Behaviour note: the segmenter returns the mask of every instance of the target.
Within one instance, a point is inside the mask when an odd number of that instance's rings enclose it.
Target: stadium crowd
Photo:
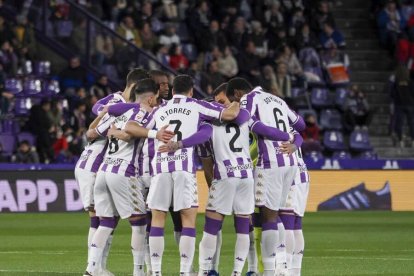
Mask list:
[[[333,138],[337,135],[348,135],[355,129],[369,125],[372,112],[362,91],[355,86],[350,89],[349,70],[350,61],[345,51],[346,41],[338,28],[331,10],[337,1],[316,0],[312,1],[293,0],[231,1],[135,1],[113,1],[76,1],[104,22],[120,35],[151,55],[161,63],[194,78],[196,87],[210,95],[219,84],[235,76],[240,76],[272,93],[285,99],[291,107],[306,117],[315,117],[308,121],[308,128],[315,134],[304,142],[304,154],[322,153],[330,155],[343,147],[335,148],[324,147],[325,141],[321,131],[339,130],[326,136]],[[65,30],[65,26],[72,25],[69,35],[64,41],[79,51],[79,57],[70,58],[68,66],[50,76],[50,68],[45,69],[48,79],[59,80],[59,97],[33,100],[31,110],[23,114],[28,120],[13,120],[18,126],[3,126],[3,133],[11,128],[32,133],[40,162],[74,163],[86,142],[83,135],[87,126],[94,118],[91,109],[98,99],[107,95],[111,90],[108,83],[108,76],[104,74],[95,79],[81,65],[86,37],[85,27],[86,21],[78,18],[65,1],[52,1],[50,5],[50,15],[48,19],[56,34]],[[1,45],[0,56],[0,82],[15,76],[32,76],[38,61],[33,25],[24,13],[16,17],[16,23],[7,21],[0,16]],[[94,63],[99,67],[114,66],[120,78],[124,78],[130,68],[127,46],[118,39],[114,39],[109,33],[102,31],[95,34],[92,54]],[[1,98],[1,117],[9,119],[18,106],[16,96],[2,87]],[[324,115],[324,108],[330,108],[339,121],[318,127]],[[337,82],[330,72],[330,68],[339,64],[344,69],[345,79]],[[23,3],[13,3],[18,9],[24,9]],[[152,64],[142,64],[146,69],[154,69]]]

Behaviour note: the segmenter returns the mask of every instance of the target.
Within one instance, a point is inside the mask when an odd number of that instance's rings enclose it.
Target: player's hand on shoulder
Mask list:
[[[156,138],[161,141],[165,143],[168,143],[175,135],[175,133],[169,130],[167,130],[167,127],[170,125],[165,125],[159,130],[157,132]]]

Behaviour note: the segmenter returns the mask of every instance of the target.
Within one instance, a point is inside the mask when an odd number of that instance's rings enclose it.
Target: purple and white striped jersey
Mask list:
[[[174,137],[174,141],[180,141],[189,137],[196,133],[202,121],[210,121],[221,118],[222,107],[214,106],[207,102],[187,97],[183,95],[174,95],[171,100],[162,104],[152,112],[154,126],[159,129],[166,125],[169,125],[168,129],[176,133]],[[152,166],[155,174],[165,173],[177,171],[186,171],[195,174],[194,147],[188,147],[169,153],[164,153],[156,152],[155,156],[152,162]],[[161,141],[155,140],[155,147],[156,151],[162,143]]]
[[[305,163],[302,157],[302,153],[301,148],[297,148],[299,149],[294,153],[297,157],[298,163],[299,172],[300,172],[296,177],[294,181],[295,185],[296,185],[304,183],[309,183],[310,179],[306,164]]]
[[[120,91],[113,93],[97,101],[92,108],[92,112],[96,115],[100,112],[105,105],[109,105],[118,103],[123,102],[125,102],[125,100],[122,96],[122,92]]]
[[[296,113],[291,110],[283,99],[263,91],[261,87],[255,87],[252,92],[243,96],[241,100],[241,107],[246,109],[250,112],[250,116],[254,116],[264,124],[264,125],[277,128],[285,132],[289,132],[290,125],[294,125],[300,118]],[[257,166],[261,168],[270,168],[290,166],[296,166],[298,162],[296,156],[292,154],[291,155],[283,154],[280,150],[281,141],[273,141],[258,135],[258,154],[259,152]]]
[[[233,177],[242,178],[253,178],[253,164],[250,157],[249,140],[249,122],[245,122],[241,126],[231,122],[229,123],[215,123],[211,124],[213,128],[213,133],[210,140],[203,145],[198,146],[200,157],[205,157],[211,155],[214,161],[213,174],[214,179],[219,180]]]
[[[110,172],[127,176],[136,176],[138,168],[138,154],[142,145],[142,139],[133,139],[128,142],[114,138],[109,141],[104,160],[100,168],[101,171]],[[147,125],[149,113],[147,112],[138,105],[136,108],[130,109],[123,114],[114,119],[113,123],[117,129],[124,129],[127,123],[131,121],[143,125]],[[110,127],[104,123],[97,126],[96,130],[101,136],[105,136]]]
[[[152,166],[152,160],[154,159],[155,153],[155,139],[150,138],[146,138],[143,142],[138,158],[139,162],[138,172],[138,176],[144,177],[153,176],[154,174]]]
[[[107,147],[107,141],[106,137],[100,137],[89,143],[85,147],[76,165],[76,169],[81,169],[92,172],[97,172],[103,160]],[[99,109],[97,106],[95,114],[99,113],[100,109],[105,105],[111,105],[117,103],[126,103],[120,92],[115,93],[111,94],[97,102],[94,107],[100,102]],[[101,120],[100,124],[104,122],[109,129],[111,124],[115,118],[109,115],[110,114],[106,114]]]

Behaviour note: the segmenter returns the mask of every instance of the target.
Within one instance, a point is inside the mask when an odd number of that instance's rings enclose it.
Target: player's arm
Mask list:
[[[227,108],[223,109],[222,113],[221,114],[221,120],[224,121],[231,121],[237,118],[238,115],[240,111],[240,107],[239,103],[235,102],[232,102]]]
[[[157,139],[165,143],[167,143],[175,134],[174,132],[167,130],[168,125],[164,126],[159,131],[153,129],[155,125],[155,121],[153,120],[151,114],[150,117],[141,121],[142,125],[138,122],[133,120],[128,121],[124,129],[125,132],[132,137],[137,138],[150,138]]]
[[[114,124],[113,123],[107,133],[107,137],[111,138],[109,139],[115,138],[123,141],[128,142],[132,139],[131,135],[130,135],[123,130],[119,129],[116,128]]]
[[[281,147],[280,147],[282,152],[286,154],[291,154],[295,152],[298,148],[300,148],[303,142],[303,138],[301,136],[298,132],[295,132],[294,135],[294,139],[292,143],[288,142],[282,143]]]
[[[104,107],[98,115],[90,125],[86,133],[86,137],[88,141],[92,141],[96,139],[100,136],[96,129],[99,125],[103,125],[107,126],[110,121],[111,121],[111,117],[107,114],[107,107]],[[101,127],[102,130],[105,127]]]
[[[245,123],[246,122],[248,122],[250,118],[250,114],[246,109],[240,108],[240,111],[236,118],[232,121],[238,125],[241,125]]]
[[[110,115],[118,117],[129,110],[138,106],[136,103],[120,103],[111,105],[107,108],[109,116]]]
[[[189,137],[181,141],[173,142],[175,141],[170,141],[166,144],[159,147],[158,151],[161,152],[173,152],[179,149],[191,147],[204,143],[209,140],[212,134],[213,129],[211,125],[206,123],[204,123],[199,126],[198,131]]]
[[[293,111],[289,109],[288,108],[288,113],[289,123],[292,128],[297,131],[300,132],[306,129],[306,125],[302,117]]]
[[[109,95],[97,101],[92,108],[92,112],[96,115],[98,115],[101,110],[102,110],[105,105],[107,105],[110,100],[113,99],[114,95],[112,94]]]
[[[203,101],[197,101],[198,105],[197,108],[201,116],[200,120],[211,122],[218,119],[218,120],[225,121],[231,121],[235,119],[239,113],[240,109],[239,103],[235,102],[231,103],[227,108],[223,108],[223,106],[216,105]]]
[[[251,131],[268,139],[275,141],[293,141],[294,137],[293,133],[289,133],[279,130],[281,129],[271,127],[264,124],[254,116],[253,116],[251,120],[250,121],[250,127]]]

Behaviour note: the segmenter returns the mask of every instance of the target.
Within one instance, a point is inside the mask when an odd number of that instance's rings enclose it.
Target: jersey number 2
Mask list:
[[[238,138],[240,135],[240,129],[238,125],[233,123],[230,123],[226,125],[226,133],[231,133],[231,128],[234,128],[235,132],[234,136],[232,138],[229,143],[230,149],[234,152],[241,152],[242,150],[242,148],[237,148],[235,147],[235,143]]]

